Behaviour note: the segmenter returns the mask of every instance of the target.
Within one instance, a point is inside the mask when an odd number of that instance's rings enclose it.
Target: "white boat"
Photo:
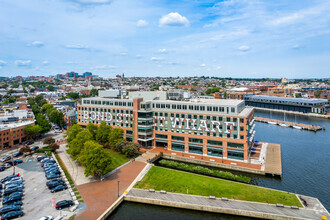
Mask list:
[[[303,128],[301,126],[297,125],[293,125],[293,128],[301,130]]]
[[[285,127],[289,127],[289,125],[285,123],[281,123],[283,124],[280,124],[280,126]]]
[[[278,125],[277,124],[276,122],[271,120],[272,121],[268,121],[268,124]]]

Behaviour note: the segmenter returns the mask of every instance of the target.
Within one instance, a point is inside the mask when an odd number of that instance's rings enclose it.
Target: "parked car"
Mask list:
[[[17,211],[21,210],[21,206],[9,205],[11,206],[6,205],[4,206],[0,209],[0,215],[2,215],[9,212],[13,211]]]
[[[52,159],[48,156],[40,156],[40,162],[44,163],[46,161]],[[37,159],[38,159],[38,158],[37,157]]]
[[[61,185],[65,184],[63,182],[53,181],[53,182],[47,185],[49,189],[52,189],[60,185]]]
[[[4,220],[11,219],[23,216],[25,214],[21,211],[11,211],[13,212],[9,212],[3,215],[2,214],[1,220]]]
[[[62,130],[60,129],[55,129],[55,133],[62,133]]]
[[[6,163],[10,164],[12,167],[14,164],[14,162],[12,161],[7,161]]]
[[[34,151],[40,148],[37,146],[35,146],[30,149]]]
[[[53,183],[56,182],[64,183],[63,179],[61,178],[57,178],[59,179],[54,179],[46,182],[47,187],[48,186]]]
[[[23,204],[23,202],[21,201],[13,201],[6,204],[6,205],[10,206],[11,205],[22,206]]]
[[[46,171],[54,168],[58,168],[58,166],[55,162],[54,164],[49,165],[43,169]]]
[[[59,185],[51,189],[51,193],[53,193],[67,189],[67,186],[65,185]]]
[[[4,200],[7,199],[18,196],[23,197],[23,192],[12,192],[12,193],[4,197]]]
[[[50,216],[45,216],[43,217],[42,217],[38,220],[54,220],[54,217]]]
[[[4,162],[10,160],[11,158],[11,156],[7,156],[3,157],[0,161],[0,162]]]
[[[49,179],[53,179],[61,177],[61,175],[59,174],[50,174],[45,176],[47,177],[45,178]]]
[[[17,152],[13,154],[13,157],[18,157],[24,154],[20,152]]]
[[[19,192],[23,193],[23,189],[20,187],[12,187],[14,188],[5,189],[4,192],[4,196],[10,195],[15,192]]]
[[[64,200],[57,202],[55,208],[58,210],[69,207],[74,205],[73,201],[69,200]]]
[[[27,145],[31,145],[35,142],[33,141],[28,141],[24,144]]]
[[[6,170],[6,167],[2,165],[0,165],[0,171],[2,171]]]
[[[46,168],[54,165],[55,164],[57,163],[55,162],[48,162],[50,163],[46,163],[41,166],[44,168]]]
[[[2,165],[6,168],[6,169],[11,167],[13,166],[9,163],[6,163]]]
[[[19,181],[21,184],[23,182],[23,178],[21,177],[15,177],[11,179],[4,183],[5,185],[8,184],[13,183]]]
[[[15,187],[19,187],[23,189],[24,187],[23,183],[8,183],[10,184],[6,184],[5,183],[4,188],[7,189]]]
[[[19,177],[15,174],[14,175],[10,175],[0,180],[1,183],[8,182],[6,181],[10,180],[15,177]]]
[[[14,165],[20,164],[24,162],[20,159],[16,159],[12,162],[14,162]]]
[[[42,161],[44,159],[49,157],[47,156],[38,156],[37,159],[38,162]]]
[[[5,204],[20,200],[22,199],[22,196],[16,195],[15,196],[9,197],[5,197],[3,200],[3,204]]]
[[[56,167],[52,167],[51,169],[45,170],[45,174],[48,174],[53,172],[56,173],[54,172],[59,172],[59,169]]]
[[[19,180],[15,180],[17,181],[10,181],[3,183],[6,185],[12,184],[23,185],[23,181]]]

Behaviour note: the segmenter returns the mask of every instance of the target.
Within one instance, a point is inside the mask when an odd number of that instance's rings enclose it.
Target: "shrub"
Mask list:
[[[191,172],[199,174],[202,174],[210,176],[217,177],[225,179],[232,180],[240,182],[248,183],[252,180],[251,179],[250,177],[240,175],[236,175],[232,173],[227,171],[223,171],[202,166],[174,161],[168,160],[164,160],[164,159],[158,162],[162,166],[175,169]]]
[[[45,138],[44,142],[42,143],[46,145],[50,145],[54,143],[55,143],[55,139],[51,137],[46,137],[48,138]]]
[[[21,153],[30,152],[31,150],[32,149],[28,146],[23,146],[25,147],[20,148],[19,152]]]
[[[127,144],[123,147],[122,152],[124,154],[128,157],[131,158],[135,156],[138,152],[140,148],[140,146],[138,144],[134,143],[129,143]]]
[[[58,145],[54,143],[49,146],[52,152],[55,152],[58,148],[59,150],[59,145]]]
[[[122,152],[123,148],[128,144],[131,142],[126,141],[122,141],[120,142],[119,143],[114,146],[116,147],[113,147],[113,151],[114,150],[118,152]]]

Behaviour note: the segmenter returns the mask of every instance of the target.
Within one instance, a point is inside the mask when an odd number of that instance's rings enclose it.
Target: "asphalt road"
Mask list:
[[[46,185],[47,180],[44,172],[40,162],[37,162],[36,155],[31,157],[23,158],[23,163],[16,166],[15,169],[16,173],[20,173],[24,180],[24,187],[23,208],[24,215],[21,219],[38,219],[44,216],[50,215],[56,217],[62,215],[70,216],[74,214],[67,209],[62,210],[62,212],[55,209],[53,206],[56,202],[63,200],[72,200],[71,196],[68,190],[52,193],[50,191]],[[13,168],[10,168],[0,173],[0,177],[1,179],[13,173]]]

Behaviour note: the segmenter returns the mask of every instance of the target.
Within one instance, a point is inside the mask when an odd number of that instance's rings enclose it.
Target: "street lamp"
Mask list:
[[[118,185],[118,198],[120,196],[119,193],[119,185],[120,181],[119,180],[117,181]]]

